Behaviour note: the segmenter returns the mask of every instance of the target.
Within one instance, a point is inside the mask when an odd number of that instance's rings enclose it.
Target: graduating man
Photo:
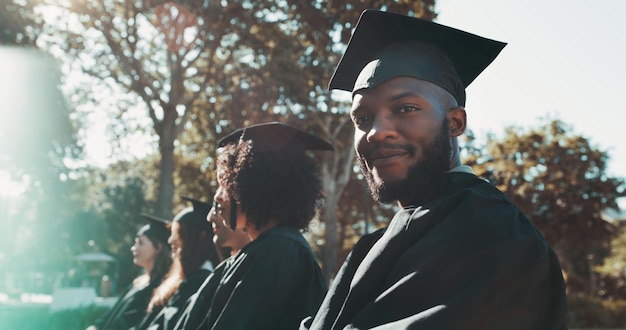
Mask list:
[[[461,164],[457,139],[466,129],[465,89],[495,58],[505,44],[421,19],[379,11],[367,10],[361,16],[346,50],[330,83],[330,89],[352,91],[351,115],[355,130],[355,147],[360,165],[374,199],[382,203],[397,202],[401,208],[386,228],[362,237],[342,266],[316,315],[300,324],[303,329],[565,329],[566,300],[563,278],[557,257],[536,228],[499,190],[474,175],[469,167]]]

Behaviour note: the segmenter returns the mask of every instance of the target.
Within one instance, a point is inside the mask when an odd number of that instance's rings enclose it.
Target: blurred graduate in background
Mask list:
[[[183,311],[186,301],[195,293],[205,280],[213,271],[215,266],[220,262],[217,250],[213,242],[213,233],[211,225],[207,222],[206,218],[210,208],[210,204],[189,198],[182,198],[192,203],[193,207],[188,207],[179,212],[171,222],[161,219],[155,218],[155,220],[167,223],[171,230],[171,234],[168,241],[172,247],[173,264],[162,283],[154,292],[148,306],[148,313],[136,329],[173,329]]]
[[[137,232],[134,244],[131,248],[134,264],[143,268],[145,272],[136,278],[130,286],[123,292],[112,308],[87,328],[88,330],[123,329],[129,329],[135,326],[144,318],[148,304],[155,288],[159,285],[172,264],[168,239],[170,235],[170,231],[164,223],[149,218],[149,223],[145,225]]]

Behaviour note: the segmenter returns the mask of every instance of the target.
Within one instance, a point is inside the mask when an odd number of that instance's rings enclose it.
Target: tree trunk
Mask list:
[[[325,246],[322,255],[322,265],[323,263],[322,273],[327,283],[330,283],[336,272],[338,241],[338,228],[336,214],[336,210],[338,199],[335,193],[331,197],[327,190],[324,208],[325,230],[324,236],[325,238]]]
[[[350,143],[344,144],[344,150],[335,150],[333,157],[326,157],[322,168],[322,178],[326,195],[324,207],[325,237],[325,246],[322,252],[322,272],[325,279],[330,282],[336,273],[337,269],[337,258],[339,246],[338,237],[339,237],[338,226],[338,221],[336,215],[337,206],[343,192],[349,180],[353,165],[354,156],[355,152]],[[337,142],[334,147],[337,148]]]
[[[173,107],[164,108],[164,117],[161,123],[161,127],[159,141],[159,149],[161,157],[159,167],[159,182],[157,203],[156,210],[158,216],[168,219],[172,218],[172,214],[174,190],[174,181],[173,177],[174,169],[174,142],[176,138],[176,118],[178,115],[175,108]]]

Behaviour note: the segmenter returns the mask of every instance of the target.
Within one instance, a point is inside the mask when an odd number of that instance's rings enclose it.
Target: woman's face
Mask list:
[[[179,257],[183,247],[183,244],[179,234],[180,224],[176,221],[175,221],[171,223],[171,233],[169,238],[168,241],[171,247],[171,254],[172,258],[176,258],[178,255]]]
[[[145,268],[152,268],[156,257],[161,247],[155,247],[151,240],[147,236],[143,235],[140,235],[135,238],[135,242],[131,249],[133,257],[133,263],[138,266]]]

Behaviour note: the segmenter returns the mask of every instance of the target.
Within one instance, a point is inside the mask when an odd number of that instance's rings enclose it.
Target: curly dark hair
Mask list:
[[[254,146],[254,142],[250,140],[225,145],[222,152],[218,157],[216,165],[225,173],[220,179],[220,184],[241,207],[242,211],[246,214],[248,224],[253,225],[258,229],[273,219],[277,220],[279,224],[293,227],[297,229],[306,230],[309,223],[322,203],[323,197],[322,184],[314,161],[303,150],[296,147],[286,147],[276,150],[262,150]]]

